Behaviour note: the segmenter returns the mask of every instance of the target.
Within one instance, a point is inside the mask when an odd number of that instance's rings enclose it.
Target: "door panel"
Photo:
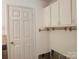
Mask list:
[[[33,52],[32,54],[33,51],[32,50],[34,46],[33,47],[33,42],[32,35],[33,37],[32,32],[32,28],[33,30],[32,25],[32,10],[27,9],[23,9],[22,12],[23,12],[22,16],[23,18],[22,19],[23,25],[22,29],[24,33],[23,32],[24,38],[24,46],[25,52],[24,50],[25,54],[25,58],[29,59],[33,59]]]
[[[21,19],[21,8],[17,7],[19,8],[13,6],[11,7],[9,7],[9,18],[12,19]]]
[[[8,25],[9,29],[9,54],[10,52],[9,57],[11,59],[33,59],[33,51],[32,50],[34,49],[33,40],[33,36],[32,34],[33,30],[32,32],[33,26],[32,28],[33,24],[32,22],[33,20],[33,13],[31,8],[26,8],[13,6],[9,6],[9,27]]]
[[[20,25],[19,27],[20,23],[19,20],[14,20],[14,24],[13,22],[14,26],[13,30],[14,28],[14,34],[13,32],[14,36],[14,39],[18,39],[20,36]]]
[[[30,30],[30,26],[29,21],[24,21],[23,23],[24,29],[23,27],[24,31],[24,38],[30,37],[30,33],[31,35]]]

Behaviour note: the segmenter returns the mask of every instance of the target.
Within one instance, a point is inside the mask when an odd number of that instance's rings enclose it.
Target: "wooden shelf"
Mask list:
[[[67,30],[72,31],[73,30],[77,30],[77,26],[65,26],[63,27],[46,27],[42,29],[39,29],[39,33],[41,31],[47,31],[54,30],[52,31],[59,30],[65,30],[66,31]]]

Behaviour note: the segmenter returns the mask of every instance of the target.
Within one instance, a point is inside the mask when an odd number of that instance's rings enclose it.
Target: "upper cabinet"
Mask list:
[[[65,26],[76,26],[76,0],[57,0],[56,2],[52,3],[48,6],[44,8],[44,26],[47,27],[52,27]]]
[[[60,20],[59,18],[60,22],[60,25],[63,26],[67,26],[71,25],[71,15],[72,17],[71,12],[71,0],[59,0],[59,12]]]
[[[43,24],[45,25],[42,27],[49,27],[50,25],[50,6],[46,6],[48,7],[44,8],[43,13],[44,11],[43,15],[44,15],[43,21],[44,19],[43,23],[44,22]]]
[[[77,8],[76,4],[76,0],[72,0],[72,25],[75,25],[76,27],[77,23],[77,11],[76,13]]]
[[[51,22],[51,27],[54,26],[58,26],[59,24],[59,12],[58,5],[58,1],[53,3],[50,5],[51,9],[50,7],[51,11],[50,9],[51,13],[50,11],[51,18],[50,20]]]

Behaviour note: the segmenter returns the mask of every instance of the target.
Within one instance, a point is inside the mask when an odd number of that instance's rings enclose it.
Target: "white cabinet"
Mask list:
[[[77,8],[76,4],[76,0],[72,0],[72,25],[75,25],[76,27],[77,23],[77,14],[76,10]]]
[[[54,26],[52,27],[60,25],[59,24],[59,14],[58,10],[59,12],[58,6],[58,2],[59,1],[55,2],[49,6],[51,6],[50,10],[51,8],[51,20],[50,18],[51,23],[51,27]]]
[[[59,0],[59,5],[60,9],[59,7],[60,15],[59,14],[60,18],[60,25],[63,26],[70,26],[71,24],[71,15],[72,17],[71,12],[71,0]]]
[[[44,9],[44,27],[52,27],[65,26],[73,26],[71,25],[75,26],[76,24],[76,0],[57,0],[57,1],[51,4],[45,8]]]
[[[44,19],[43,17],[44,22],[43,20],[44,23],[44,26],[42,27],[49,27],[50,25],[50,6],[47,6],[47,7],[43,9],[44,14],[43,12],[44,16]]]

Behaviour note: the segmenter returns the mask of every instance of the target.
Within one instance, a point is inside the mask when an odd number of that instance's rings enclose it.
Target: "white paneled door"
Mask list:
[[[33,27],[33,9],[31,8],[27,8],[15,6],[8,6],[8,35],[9,33],[8,38],[9,38],[8,45],[8,50],[9,54],[7,55],[9,55],[9,59],[34,59],[34,53],[33,48],[34,50],[34,45],[33,34],[34,36],[33,32],[34,28]]]

